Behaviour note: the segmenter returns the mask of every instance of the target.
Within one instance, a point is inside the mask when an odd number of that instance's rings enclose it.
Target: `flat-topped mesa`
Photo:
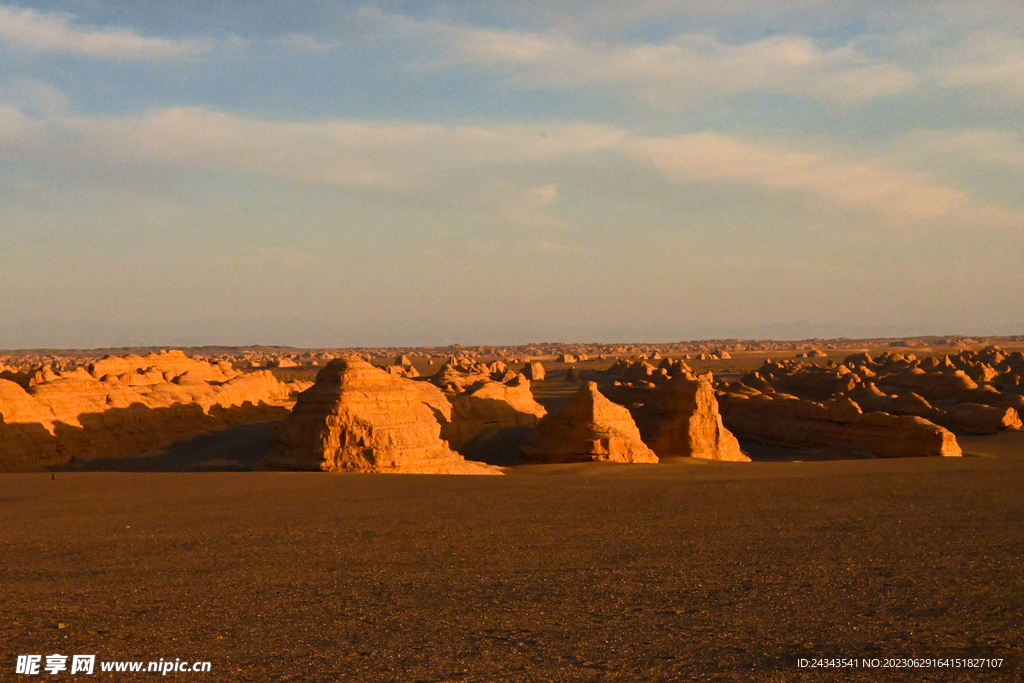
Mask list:
[[[917,416],[897,416],[882,412],[863,413],[857,403],[846,397],[830,399],[820,403],[784,394],[764,394],[752,396],[730,394],[720,397],[725,423],[741,437],[776,445],[799,447],[844,448],[879,457],[958,456],[962,454],[954,435],[944,428]]]
[[[676,375],[653,391],[641,412],[641,429],[652,449],[660,458],[687,457],[731,461],[750,461],[741,451],[737,439],[723,424],[714,390],[710,382],[702,379],[691,379],[684,375]]]
[[[558,412],[548,415],[541,420],[534,435],[521,449],[524,462],[547,463],[606,461],[625,463],[657,463],[659,457],[641,441],[640,433],[627,409],[612,402],[603,396],[594,382],[585,382]]]
[[[449,448],[448,443],[440,438],[441,424],[451,418],[451,406],[440,390],[431,384],[391,375],[358,358],[334,359],[318,373],[316,383],[300,395],[290,416],[280,423],[272,437],[268,466],[279,469],[390,473],[439,474],[502,474],[498,468],[466,460]]]

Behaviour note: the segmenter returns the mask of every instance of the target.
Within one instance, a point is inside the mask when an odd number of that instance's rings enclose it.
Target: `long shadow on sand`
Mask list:
[[[250,471],[268,456],[269,448],[269,438],[278,422],[265,422],[239,426],[203,435],[173,444],[162,449],[124,457],[98,458],[49,469],[58,471],[176,472],[201,471]]]
[[[510,467],[523,464],[520,453],[520,448],[534,431],[532,427],[516,427],[495,430],[478,435],[458,448],[458,452],[467,459],[501,467]]]
[[[788,447],[772,445],[746,439],[740,439],[741,450],[755,462],[801,462],[876,459],[874,456],[851,450],[839,448],[818,448]]]

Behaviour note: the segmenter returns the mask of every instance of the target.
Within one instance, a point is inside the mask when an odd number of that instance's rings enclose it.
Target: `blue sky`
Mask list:
[[[69,0],[0,5],[0,347],[240,344],[260,343],[308,346],[515,343],[534,341],[672,341],[700,338],[1024,333],[1024,8],[1013,2],[682,2],[262,2],[222,1],[157,3]]]

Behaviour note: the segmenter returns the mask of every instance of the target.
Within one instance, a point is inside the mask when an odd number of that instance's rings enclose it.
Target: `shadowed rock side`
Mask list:
[[[47,367],[35,374],[27,391],[20,384],[0,379],[0,471],[34,471],[93,459],[138,454],[205,433],[237,425],[283,419],[293,391],[306,385],[285,385],[265,371],[240,376],[227,362],[215,366],[188,358],[176,351],[142,357],[106,358],[91,365],[92,371],[81,368],[60,374]]]
[[[534,435],[521,449],[524,462],[555,463],[603,461],[626,463],[658,463],[658,456],[641,441],[640,433],[627,409],[612,402],[603,396],[594,382],[587,382],[559,411],[542,418]]]
[[[442,426],[442,436],[456,449],[476,438],[492,436],[496,432],[509,429],[530,428],[536,427],[541,418],[546,414],[545,408],[534,400],[528,381],[521,374],[506,383],[485,380],[469,386],[461,393],[444,392],[452,407],[450,420]]]
[[[812,447],[840,447],[879,457],[960,456],[961,450],[954,435],[944,428],[917,416],[897,416],[879,412],[864,414],[855,402],[845,397],[827,400],[821,403],[777,393],[748,395],[730,394],[719,397],[726,425],[740,437],[777,445]]]
[[[448,443],[440,438],[441,424],[451,418],[451,407],[441,391],[433,385],[389,374],[360,359],[346,358],[331,361],[318,375],[314,386],[300,394],[291,415],[278,426],[271,438],[268,467],[282,469],[390,473],[441,474],[501,474],[501,469],[464,459],[448,447]]]
[[[452,448],[466,456],[494,465],[509,466],[520,463],[519,448],[546,413],[545,408],[534,400],[530,382],[522,375],[510,371],[505,363],[497,361],[489,365],[465,359],[451,358],[428,380],[443,391],[451,406],[450,420],[442,424],[441,437],[449,442]]]

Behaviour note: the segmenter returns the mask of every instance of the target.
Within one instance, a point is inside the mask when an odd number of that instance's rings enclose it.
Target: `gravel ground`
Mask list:
[[[17,654],[96,654],[99,660],[209,660],[211,673],[168,674],[167,679],[219,681],[555,681],[1023,680],[1024,600],[1024,433],[996,439],[989,458],[728,463],[691,462],[643,466],[590,465],[518,467],[507,477],[384,476],[254,472],[150,473],[72,472],[0,475],[0,538],[4,559],[0,572],[0,680],[77,680],[69,674],[18,677],[14,673]],[[815,670],[798,667],[799,658],[996,657],[1005,660],[1000,670],[897,669]],[[154,673],[97,673],[86,680],[148,680]]]

